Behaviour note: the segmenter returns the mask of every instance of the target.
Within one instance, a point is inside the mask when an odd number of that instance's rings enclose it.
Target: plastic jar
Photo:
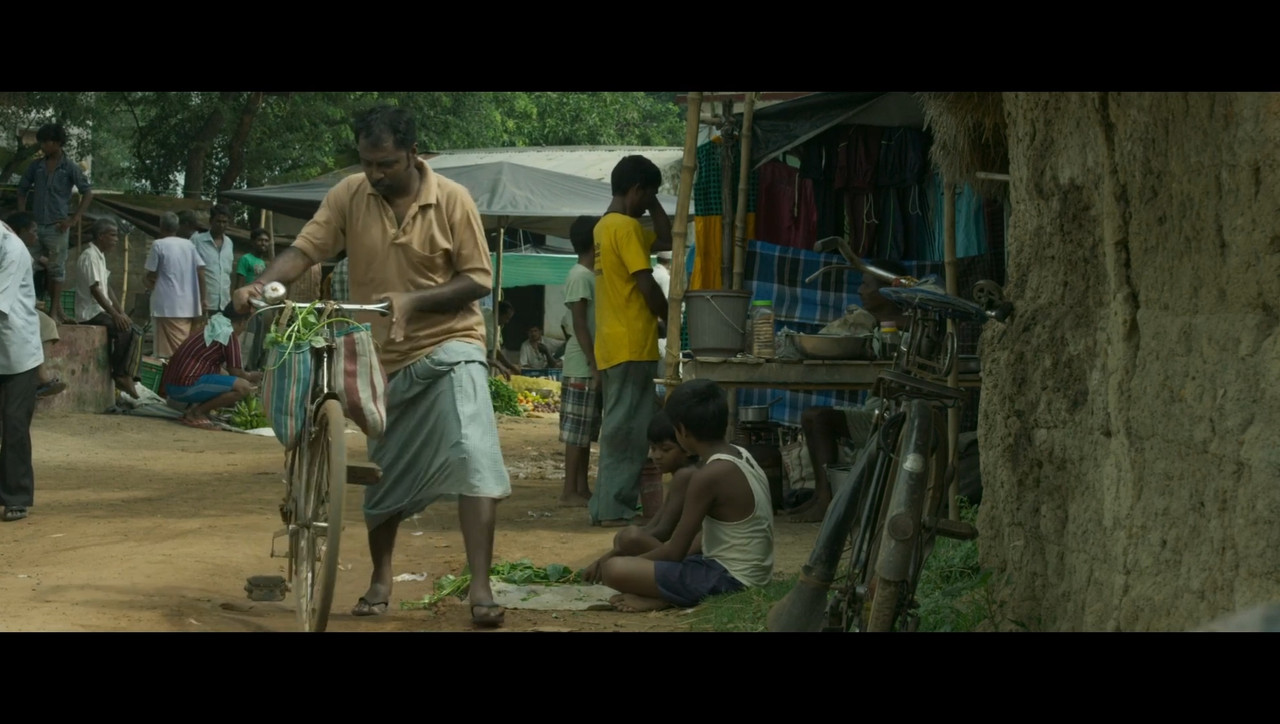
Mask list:
[[[752,305],[749,317],[749,354],[764,359],[773,359],[776,355],[775,344],[774,314],[771,300],[754,300]]]
[[[881,353],[882,359],[892,359],[896,354],[901,341],[901,335],[895,322],[887,321],[882,321],[880,324],[880,333],[883,344]]]

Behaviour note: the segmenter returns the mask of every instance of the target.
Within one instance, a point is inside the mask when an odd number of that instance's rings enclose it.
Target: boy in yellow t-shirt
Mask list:
[[[667,316],[666,297],[653,277],[649,254],[671,248],[671,221],[656,197],[662,174],[652,161],[642,156],[626,156],[614,167],[611,179],[613,200],[594,230],[596,290],[594,351],[602,385],[603,413],[596,489],[588,505],[593,525],[624,526],[636,515],[640,476],[648,453],[647,427],[657,405],[653,384],[654,364],[658,359],[657,341],[659,321]],[[639,221],[648,212],[654,229],[647,232]]]

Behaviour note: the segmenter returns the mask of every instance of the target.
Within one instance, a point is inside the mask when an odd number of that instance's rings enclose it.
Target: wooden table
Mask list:
[[[668,385],[698,379],[710,379],[726,387],[807,390],[865,390],[871,388],[880,372],[892,368],[892,362],[847,360],[835,361],[808,360],[788,361],[767,361],[756,357],[743,356],[733,358],[699,357],[681,363],[680,380],[668,381]],[[960,387],[978,387],[981,383],[980,373],[960,375]]]

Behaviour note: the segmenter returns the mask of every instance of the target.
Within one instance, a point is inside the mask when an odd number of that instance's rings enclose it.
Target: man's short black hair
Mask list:
[[[570,233],[570,240],[575,253],[583,254],[594,248],[594,229],[600,218],[596,216],[584,216],[577,217],[571,226]]]
[[[221,312],[229,321],[236,322],[246,319],[251,315],[251,311],[247,310],[243,313],[241,313],[236,310],[233,302],[228,302]]]
[[[501,300],[498,305],[498,317],[509,314],[514,314],[515,311],[513,306],[506,300]]]
[[[417,142],[416,124],[410,112],[404,109],[388,105],[380,105],[368,109],[358,114],[354,120],[353,129],[357,145],[363,139],[375,144],[389,140],[396,150],[410,151]]]
[[[652,417],[647,430],[648,441],[652,444],[659,444],[665,442],[678,443],[676,436],[675,429],[669,417],[664,410],[659,410]]]
[[[270,240],[270,232],[266,229],[262,227],[257,227],[252,230],[250,237],[251,241],[256,240],[260,237],[264,237]]]
[[[722,388],[713,381],[705,379],[695,379],[678,385],[665,402],[664,409],[674,428],[684,425],[686,433],[702,443],[724,440],[729,418],[727,396]]]
[[[66,144],[66,132],[62,125],[57,123],[47,123],[39,128],[36,135],[37,142],[42,143],[50,141],[62,144]]]
[[[230,222],[231,216],[231,212],[229,206],[225,204],[215,204],[210,209],[209,216],[212,221],[213,217],[220,215],[225,215]]]
[[[639,186],[644,189],[652,189],[656,191],[661,185],[662,181],[661,172],[655,163],[642,155],[631,155],[623,158],[615,166],[611,175],[611,188],[613,196],[623,196],[633,188]]]
[[[35,218],[32,213],[23,211],[24,212],[16,212],[12,214],[6,219],[6,223],[12,228],[15,233],[20,233],[25,229],[35,223]]]

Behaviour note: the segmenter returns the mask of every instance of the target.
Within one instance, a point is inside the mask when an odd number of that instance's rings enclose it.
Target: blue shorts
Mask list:
[[[232,390],[238,377],[226,375],[203,375],[192,385],[184,387],[171,385],[167,387],[167,397],[172,401],[189,404],[198,404],[206,402]]]
[[[700,554],[693,554],[680,562],[656,561],[654,565],[655,581],[662,598],[680,607],[693,607],[709,596],[744,590],[745,586],[735,578],[718,562],[704,557]]]

